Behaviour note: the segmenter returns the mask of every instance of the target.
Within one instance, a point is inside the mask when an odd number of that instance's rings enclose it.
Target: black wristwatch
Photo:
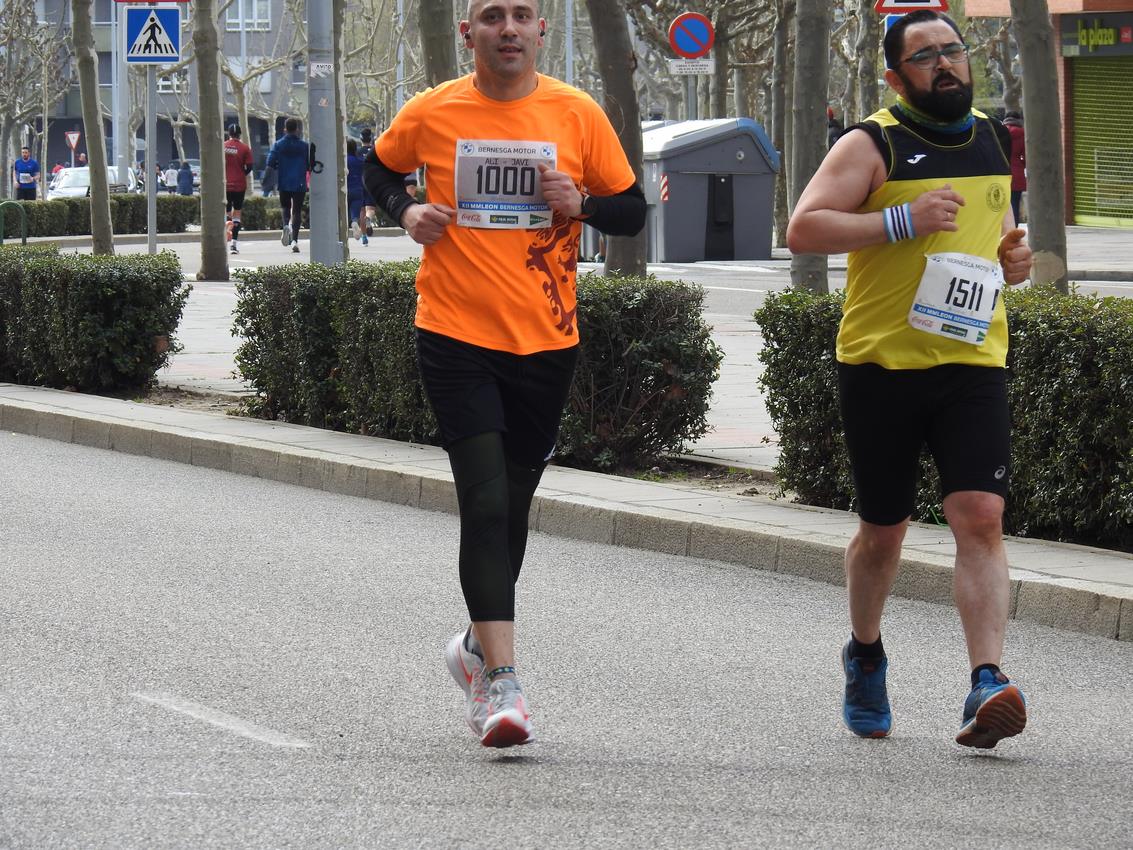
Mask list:
[[[598,201],[596,197],[588,194],[582,194],[581,213],[580,218],[589,218],[596,214],[598,210]]]

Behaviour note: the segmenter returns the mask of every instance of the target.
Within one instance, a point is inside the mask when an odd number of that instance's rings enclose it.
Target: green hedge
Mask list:
[[[1133,300],[1061,294],[1044,286],[1008,291],[1005,300],[1010,331],[1008,387],[1012,419],[1012,480],[1005,518],[1006,533],[1129,549],[1133,545]],[[785,489],[796,491],[801,502],[842,509],[853,509],[852,483],[839,414],[834,345],[841,314],[842,294],[816,295],[793,291],[771,295],[755,316],[765,339],[761,356],[765,371],[759,382],[780,439],[780,459],[776,470]],[[918,497],[918,519],[935,519],[939,514],[938,483],[926,454]]]
[[[49,201],[18,201],[27,214],[29,238],[91,234],[89,197],[56,199]],[[200,196],[183,196],[175,194],[158,194],[157,199],[157,229],[159,233],[181,233],[191,224],[200,225]],[[147,215],[146,196],[139,194],[112,194],[110,198],[113,232],[119,234],[147,232]],[[277,199],[249,194],[244,204],[242,218],[244,230],[280,229],[281,214]],[[4,236],[6,240],[20,238],[20,217],[17,211],[9,207],[5,211]]]
[[[178,348],[173,337],[191,287],[183,285],[181,268],[174,253],[114,257],[61,254],[49,248],[0,246],[0,380],[90,392],[117,392],[147,387]],[[168,340],[168,351],[157,343]]]
[[[258,392],[248,404],[250,413],[267,418],[423,443],[437,443],[436,423],[422,393],[414,349],[415,261],[371,264],[353,261],[338,267],[300,266],[272,267],[239,274],[234,332],[245,340],[235,355],[239,371]],[[609,469],[650,463],[705,433],[708,402],[722,357],[699,313],[703,294],[699,287],[648,279],[607,279],[588,274],[578,280],[581,349],[578,370],[561,430],[561,459],[586,468]]]

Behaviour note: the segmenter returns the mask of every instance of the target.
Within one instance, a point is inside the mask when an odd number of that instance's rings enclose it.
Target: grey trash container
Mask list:
[[[775,179],[781,160],[761,126],[748,117],[697,121],[670,122],[643,130],[644,189],[647,203],[648,262],[688,262],[709,260],[770,259]]]

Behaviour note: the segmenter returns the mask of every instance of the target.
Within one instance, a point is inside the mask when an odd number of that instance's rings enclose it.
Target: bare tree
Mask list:
[[[794,199],[791,195],[791,186],[787,174],[792,138],[791,124],[788,106],[793,96],[793,63],[789,60],[793,53],[796,0],[779,0],[774,35],[774,56],[771,89],[771,110],[772,142],[776,150],[780,152],[780,169],[776,178],[774,221],[777,247],[785,247],[787,223]]]
[[[1028,173],[1028,236],[1034,255],[1031,280],[1041,283],[1054,283],[1062,293],[1068,291],[1065,219],[1065,178],[1057,74],[1057,43],[1046,0],[1011,0],[1011,9],[1023,72],[1023,105],[1027,117],[1026,150]]]
[[[230,279],[225,243],[225,166],[223,148],[223,119],[220,89],[220,41],[216,0],[196,0],[193,16],[193,46],[196,59],[196,76],[200,118],[199,134],[201,167],[200,187],[201,197],[201,267],[197,279],[223,281]]]
[[[418,0],[418,23],[422,47],[426,81],[429,86],[435,86],[440,83],[458,76],[458,67],[455,41],[453,0]]]
[[[54,26],[40,24],[33,5],[29,3],[0,3],[0,167],[6,175],[10,173],[9,157],[13,133],[34,122],[37,116],[43,116],[39,140],[41,166],[46,167],[46,149],[49,112],[70,87],[70,45],[63,36],[62,19]],[[7,197],[11,189],[10,180],[5,179],[0,190],[0,197]],[[21,142],[34,150],[37,141],[32,138],[20,138]]]
[[[636,62],[622,0],[586,0],[595,41],[595,49],[605,89],[604,107],[632,167],[638,184],[643,183],[642,143],[640,114],[633,79]],[[643,230],[633,237],[609,237],[604,270],[606,274],[616,271],[629,276],[644,276],[646,272],[647,234]]]
[[[99,100],[98,65],[91,21],[92,0],[71,0],[72,16],[72,39],[77,61],[85,133],[87,137],[87,148],[90,179],[90,200],[92,247],[94,255],[113,255],[114,249],[109,201],[109,187],[105,141]]]
[[[830,4],[825,0],[798,0],[796,14],[795,81],[792,104],[792,142],[789,160],[792,205],[816,171],[826,153],[826,115],[830,26]],[[822,293],[828,292],[827,257],[816,254],[792,255],[792,282],[795,287]]]

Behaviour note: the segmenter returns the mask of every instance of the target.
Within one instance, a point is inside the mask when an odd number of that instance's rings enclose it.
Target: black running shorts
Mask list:
[[[484,348],[418,328],[416,333],[418,362],[426,395],[438,421],[443,445],[447,448],[461,439],[493,431],[501,432],[505,455],[515,463],[533,467],[541,465],[553,455],[562,413],[566,403],[578,355],[577,347],[521,355]]]
[[[914,370],[888,370],[875,364],[850,365],[838,363],[841,410],[858,502],[858,513],[864,521],[880,525],[895,525],[913,514],[922,447],[928,446],[941,478],[943,496],[960,491],[990,492],[1006,498],[1010,466],[1010,423],[1006,390],[1006,369],[954,364]]]
[[[241,210],[244,204],[245,198],[245,191],[226,191],[226,211]]]

